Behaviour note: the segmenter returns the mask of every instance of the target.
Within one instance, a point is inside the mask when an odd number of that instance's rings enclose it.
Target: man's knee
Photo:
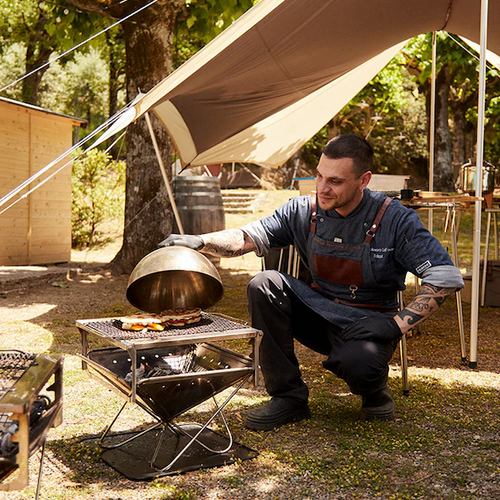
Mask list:
[[[368,394],[381,388],[386,383],[388,371],[388,361],[387,353],[380,351],[380,345],[373,342],[347,342],[344,347],[336,352],[331,354],[328,359],[323,363],[325,368],[333,372],[338,376],[347,382],[352,392],[356,394]]]
[[[247,294],[249,299],[253,299],[259,297],[264,296],[268,297],[270,292],[272,288],[282,288],[283,284],[283,280],[278,272],[274,270],[268,270],[259,273],[254,277],[252,278],[247,287]]]

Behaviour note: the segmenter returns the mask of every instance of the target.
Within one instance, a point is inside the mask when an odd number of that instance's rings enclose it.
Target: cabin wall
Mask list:
[[[67,167],[9,210],[0,215],[0,265],[30,265],[60,263],[69,261],[71,256],[71,168]],[[0,197],[4,196],[32,175],[66,151],[72,146],[72,134],[73,120],[32,109],[0,101],[0,191]]]

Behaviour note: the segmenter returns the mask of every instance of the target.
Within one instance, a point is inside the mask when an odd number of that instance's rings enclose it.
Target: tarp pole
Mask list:
[[[436,104],[436,45],[437,47],[436,38],[436,32],[433,30],[432,37],[432,50],[431,73],[431,89],[430,108],[429,141],[429,178],[428,183],[430,192],[434,192],[434,169],[435,147],[435,126]],[[430,208],[429,213],[428,228],[431,233],[433,233],[433,210]]]
[[[485,111],[486,77],[486,60],[487,38],[488,4],[488,0],[481,0],[480,52],[480,63],[478,109],[477,134],[476,163],[476,184],[475,195],[478,199],[482,197],[483,159],[484,137]],[[473,239],[473,262],[472,275],[470,351],[469,368],[477,368],[478,321],[479,311],[479,302],[480,254],[482,201],[475,201],[475,213]],[[488,265],[485,261],[484,266]]]
[[[184,230],[178,211],[171,187],[165,168],[154,132],[148,112],[146,112],[145,117],[151,137],[153,144],[160,168],[167,191],[171,205],[173,210],[175,219],[177,223],[180,234],[184,234]]]

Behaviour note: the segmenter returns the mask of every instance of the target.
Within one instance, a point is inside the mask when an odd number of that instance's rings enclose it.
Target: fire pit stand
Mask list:
[[[254,457],[256,452],[234,441],[222,411],[245,383],[252,379],[258,385],[259,347],[263,333],[227,316],[203,313],[201,321],[193,325],[156,331],[147,330],[135,331],[122,330],[118,319],[111,318],[76,321],[81,334],[82,368],[98,378],[125,399],[125,403],[99,440],[103,450],[102,458],[110,465],[130,479],[141,480],[207,467],[217,466]],[[112,433],[111,429],[129,401],[136,404],[154,418],[155,422],[148,428],[138,432]],[[214,400],[215,410],[205,424],[176,424],[172,420],[210,398]],[[228,350],[213,343],[247,338],[252,346],[252,355],[248,357]],[[219,416],[228,436],[217,433],[208,427]],[[235,387],[222,403],[216,402],[215,395],[234,385]],[[100,342],[100,348],[89,349],[89,342]]]

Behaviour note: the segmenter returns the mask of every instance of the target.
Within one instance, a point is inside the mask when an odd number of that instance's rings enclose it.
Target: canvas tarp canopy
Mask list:
[[[137,100],[127,114],[115,125],[113,133],[148,111],[153,111],[160,119],[174,142],[183,165],[197,165],[237,161],[279,166],[330,119],[376,75],[409,38],[422,33],[443,29],[479,43],[480,27],[480,0],[290,0],[262,0],[258,4],[177,70]],[[492,28],[489,32],[488,47],[495,54],[500,54],[500,33]],[[494,27],[500,16],[500,1],[490,1],[489,24]]]

